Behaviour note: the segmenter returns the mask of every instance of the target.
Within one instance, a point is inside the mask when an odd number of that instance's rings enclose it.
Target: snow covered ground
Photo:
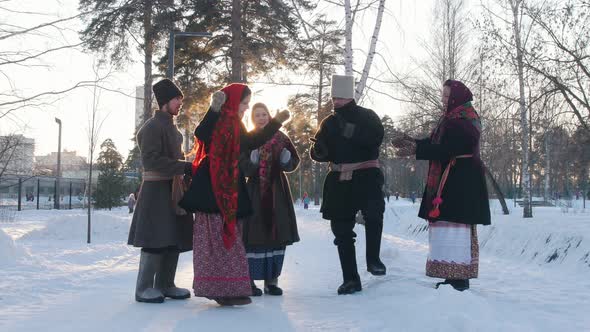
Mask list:
[[[364,289],[360,294],[338,297],[335,290],[341,281],[340,269],[328,222],[322,220],[317,209],[304,210],[297,207],[301,242],[288,248],[281,284],[285,296],[254,298],[253,304],[245,307],[221,308],[206,299],[192,298],[187,301],[167,301],[163,304],[138,304],[133,298],[139,250],[125,245],[130,218],[124,208],[112,212],[100,211],[94,213],[92,244],[86,245],[86,217],[83,211],[19,211],[15,222],[0,223],[0,331],[194,331],[239,329],[243,331],[554,331],[590,331],[590,209],[583,210],[578,204],[570,208],[535,208],[533,219],[523,220],[521,208],[514,208],[510,216],[502,216],[498,204],[493,203],[493,226],[478,228],[481,248],[480,278],[473,281],[470,291],[459,293],[446,286],[436,290],[432,286],[437,280],[423,276],[427,249],[427,233],[424,222],[416,217],[418,205],[404,200],[392,201],[387,206],[382,255],[389,272],[385,277],[373,277],[365,271],[364,252],[364,228],[358,225],[357,257]],[[190,288],[192,276],[191,253],[182,254],[177,276],[177,285]]]

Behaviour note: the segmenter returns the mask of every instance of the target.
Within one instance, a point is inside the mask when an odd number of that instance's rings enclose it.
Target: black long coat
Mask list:
[[[181,207],[190,212],[220,213],[213,191],[210,176],[210,165],[208,155],[201,163],[192,179],[191,186],[179,203]],[[256,149],[263,145],[274,136],[274,135],[280,128],[282,124],[273,119],[261,130],[248,132],[240,120],[240,152]],[[220,113],[209,110],[204,117],[195,130],[195,136],[205,144],[205,152],[209,152],[211,137]],[[253,212],[252,205],[246,189],[246,184],[243,172],[240,169],[238,181],[238,203],[237,218],[245,218],[250,216]]]
[[[486,185],[484,167],[480,157],[479,143],[480,139],[480,132],[468,120],[460,119],[447,119],[441,124],[443,133],[439,144],[433,144],[430,138],[417,140],[416,159],[433,161],[437,160],[441,162],[443,172],[452,157],[461,155],[472,154],[473,158],[457,159],[456,164],[452,167],[441,195],[443,202],[440,206],[440,216],[433,220],[441,220],[471,225],[475,224],[490,225],[490,214],[488,194]],[[432,207],[432,203],[427,201],[425,189],[419,212],[419,217],[425,219],[433,219],[427,216]]]
[[[318,131],[315,136],[316,142],[311,150],[311,159],[321,162],[344,163],[355,163],[378,159],[380,146],[384,135],[384,129],[380,119],[374,111],[359,106],[353,101],[343,107],[335,109],[333,113],[323,120]],[[384,204],[382,188],[384,183],[384,176],[379,167],[354,171],[351,181],[339,181],[340,172],[331,171],[327,174],[324,184],[323,197],[321,211],[324,219],[332,220],[354,218],[358,211],[370,206],[369,210],[377,218],[381,218],[384,210]],[[355,128],[352,137],[347,138],[342,135],[343,128],[348,123],[353,124]],[[318,153],[318,149],[321,144],[326,148],[327,155],[323,156]]]

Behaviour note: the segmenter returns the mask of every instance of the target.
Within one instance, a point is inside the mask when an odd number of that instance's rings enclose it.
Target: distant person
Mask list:
[[[400,196],[399,192],[397,192],[395,193],[396,201],[399,200],[399,196]]]
[[[134,208],[136,203],[136,197],[134,193],[131,193],[128,198],[127,202],[128,204],[129,214],[131,214],[134,212]]]
[[[416,197],[416,193],[415,192],[411,192],[410,197],[413,204],[415,204]]]
[[[305,194],[304,192],[303,199],[304,209],[308,209],[309,207],[310,201],[311,201],[309,196],[307,192]]]

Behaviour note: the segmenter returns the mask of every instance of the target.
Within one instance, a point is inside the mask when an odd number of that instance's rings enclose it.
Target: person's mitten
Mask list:
[[[211,99],[210,105],[210,109],[215,112],[219,112],[221,109],[226,100],[226,96],[224,92],[222,91],[217,91],[212,94]]]
[[[285,148],[283,148],[280,155],[280,161],[282,165],[286,165],[290,160],[291,158],[291,152]]]
[[[257,165],[259,162],[259,153],[258,149],[254,149],[256,150],[252,150],[250,154],[250,160],[253,164]]]

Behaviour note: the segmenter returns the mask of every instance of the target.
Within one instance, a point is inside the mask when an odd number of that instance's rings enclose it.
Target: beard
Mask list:
[[[162,110],[174,116],[179,114],[181,107],[182,106],[178,106],[174,108],[173,108],[168,104],[166,104],[163,108]]]

